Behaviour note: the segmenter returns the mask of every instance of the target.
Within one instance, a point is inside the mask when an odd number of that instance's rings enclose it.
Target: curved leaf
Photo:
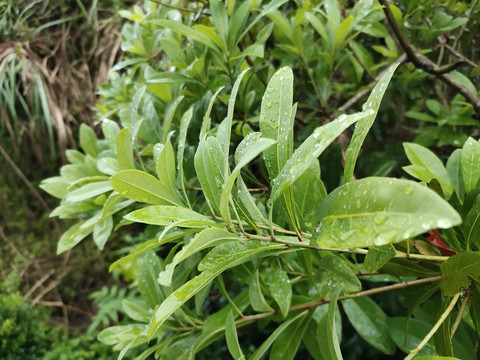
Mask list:
[[[398,242],[423,233],[433,228],[448,228],[461,223],[461,217],[446,201],[433,191],[412,181],[407,180],[371,177],[346,184],[338,188],[326,197],[318,209],[318,225],[314,234],[313,242],[325,247],[332,247],[345,249],[360,247],[379,246]]]
[[[444,263],[440,267],[443,277],[440,286],[445,296],[453,296],[464,289],[469,287],[471,283],[470,278],[480,282],[480,252],[466,252],[468,253],[459,254],[451,257]]]
[[[111,177],[110,183],[115,190],[128,198],[141,202],[152,204],[171,205],[184,206],[182,202],[169,187],[151,175],[139,170],[125,170],[119,172]]]

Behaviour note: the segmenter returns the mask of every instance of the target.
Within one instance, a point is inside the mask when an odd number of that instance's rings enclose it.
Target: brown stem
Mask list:
[[[420,51],[403,33],[395,19],[387,0],[378,0],[382,5],[388,22],[396,38],[412,63],[417,67],[429,73],[437,76],[440,80],[460,93],[472,104],[476,112],[480,115],[480,99],[475,94],[449,74],[447,72],[452,70],[462,64],[459,61],[441,68],[431,60],[420,52]]]

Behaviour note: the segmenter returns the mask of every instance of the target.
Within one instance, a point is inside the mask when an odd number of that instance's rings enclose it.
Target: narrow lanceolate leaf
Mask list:
[[[242,141],[239,145],[237,150],[238,156],[238,160],[236,166],[226,181],[220,199],[220,212],[224,220],[233,228],[233,225],[230,216],[229,204],[231,199],[231,195],[232,189],[241,169],[245,166],[263,151],[274,145],[274,140],[261,137],[261,134],[257,133],[249,133]]]
[[[472,207],[467,214],[465,218],[464,224],[463,226],[465,242],[468,251],[472,246],[472,245],[477,247],[477,250],[480,250],[480,195],[476,198]]]
[[[239,236],[222,229],[214,228],[210,228],[202,231],[177,253],[174,257],[171,263],[168,264],[163,272],[159,274],[158,282],[166,287],[171,285],[172,278],[175,267],[182,261],[204,249],[216,246],[226,242],[242,240]]]
[[[385,92],[392,77],[399,63],[395,63],[387,70],[372,91],[367,101],[363,106],[362,110],[368,113],[368,116],[358,122],[350,143],[346,151],[346,157],[344,177],[344,183],[350,182],[353,178],[355,165],[362,145],[376,117]]]
[[[245,358],[240,346],[237,333],[235,322],[231,310],[227,317],[225,325],[225,335],[228,349],[230,353],[235,360],[244,360]]]
[[[130,128],[123,128],[119,133],[116,141],[117,155],[117,159],[119,164],[122,169],[135,169],[133,154],[132,143],[130,131]]]
[[[158,158],[156,168],[157,175],[159,180],[170,189],[171,193],[177,194],[176,181],[175,156],[174,151],[172,145],[168,139],[165,144],[158,144],[154,146],[154,151],[158,151]]]
[[[181,102],[185,96],[181,95],[169,106],[166,114],[162,130],[162,136],[161,141],[164,145],[166,143],[172,121],[177,108],[180,102]]]
[[[368,116],[368,113],[363,112],[350,115],[342,115],[336,120],[314,130],[314,131],[291,156],[283,167],[278,175],[273,181],[273,185],[271,193],[271,201],[275,200],[299,178],[317,159],[321,154],[343,131],[356,122]],[[268,154],[265,151],[265,156]]]
[[[259,272],[257,268],[253,274],[249,284],[249,296],[251,305],[254,310],[258,312],[269,312],[274,310],[271,308],[264,297],[261,287]]]
[[[440,286],[445,296],[452,296],[461,291],[469,287],[472,279],[476,281],[480,281],[480,253],[476,252],[466,252],[468,253],[459,254],[451,257],[444,263],[440,267],[443,277]]]
[[[228,269],[241,264],[255,258],[261,257],[271,253],[285,248],[285,246],[280,244],[270,245],[264,245],[254,242],[250,242],[246,245],[238,244],[234,247],[227,248],[233,250],[219,256],[214,256],[212,260],[208,259],[209,255],[206,256],[207,261],[203,269],[199,268],[200,271],[204,271],[183,285],[166,298],[164,302],[159,306],[149,327],[148,334],[148,339],[152,338],[156,332],[169,317],[186,302],[223,272]],[[219,246],[211,251],[215,251],[223,246]]]
[[[323,297],[330,298],[335,294],[337,294],[337,290],[347,293],[355,292],[361,290],[361,284],[351,268],[342,260],[338,256],[328,253],[322,257],[318,265],[318,269],[314,276],[315,281],[319,283],[324,288],[321,292]]]
[[[220,198],[225,178],[224,179],[225,171],[225,158],[220,144],[215,137],[210,136],[201,140],[194,157],[194,164],[197,177],[202,187],[203,192],[217,214],[220,213]]]
[[[209,218],[192,210],[176,206],[162,205],[156,206],[148,206],[134,211],[126,215],[124,218],[128,220],[147,224],[164,226],[183,220],[190,220],[192,224],[198,224],[190,227],[218,226],[215,222]]]
[[[461,161],[462,153],[462,149],[456,149],[450,156],[447,162],[446,167],[448,173],[454,188],[460,201],[463,202],[465,191],[464,183],[463,179]]]
[[[143,299],[149,306],[153,309],[162,302],[165,296],[157,281],[158,275],[162,269],[162,266],[158,257],[154,251],[148,251],[138,257],[137,263],[138,267],[138,288]]]
[[[184,152],[186,140],[187,130],[193,115],[193,108],[190,108],[183,116],[181,120],[179,137],[177,139],[177,168],[179,175],[178,181],[179,185],[182,189],[184,197],[188,203],[188,198],[185,189],[185,184],[183,164],[184,160]]]
[[[80,127],[79,136],[79,142],[81,147],[85,153],[95,158],[97,157],[97,138],[94,131],[86,124],[82,124]]]
[[[361,297],[354,299],[349,299],[342,302],[342,305],[349,320],[359,335],[368,343],[378,350],[388,355],[392,355],[395,351],[396,347],[395,345],[388,335],[388,317],[376,303],[368,297]]]
[[[322,349],[321,358],[325,360],[342,360],[343,358],[341,351],[336,329],[335,314],[337,306],[336,306],[338,296],[342,289],[339,287],[334,289],[332,294],[331,301],[328,305],[328,311],[321,319],[318,325],[317,334],[317,338],[320,348]]]
[[[221,90],[223,90],[224,86],[222,86],[214,93],[210,101],[206,112],[205,113],[202,123],[202,125],[199,137],[200,140],[204,138],[204,137],[210,129],[211,122],[210,115],[213,105],[217,97]]]
[[[293,75],[292,70],[288,67],[284,67],[276,72],[271,79],[268,85],[261,105],[260,122],[260,127],[262,135],[275,141],[276,145],[264,152],[264,157],[268,172],[271,179],[275,179],[293,152],[293,118],[291,115],[292,110],[293,88]]]
[[[449,228],[461,223],[461,217],[446,201],[433,191],[412,181],[407,180],[371,177],[346,184],[338,188],[326,197],[318,209],[317,226],[314,236],[314,242],[321,246],[347,249],[349,248],[377,246],[396,243],[435,228]]]
[[[226,172],[230,169],[228,167],[229,152],[230,144],[231,131],[232,125],[235,106],[235,102],[239,87],[242,80],[245,75],[249,70],[249,68],[247,68],[241,72],[236,80],[232,89],[228,105],[227,116],[222,122],[219,126],[217,132],[217,139],[219,142],[221,144],[224,156],[224,168]],[[225,177],[229,175],[225,172]]]
[[[454,190],[453,186],[448,173],[441,160],[430,150],[420,145],[413,143],[404,143],[405,153],[412,164],[402,168],[410,175],[422,181],[429,183],[434,179],[438,181],[447,199],[449,199]]]
[[[107,216],[102,220],[95,224],[93,231],[93,238],[95,243],[102,252],[107,241],[110,236],[113,229],[113,220],[112,216]]]
[[[133,200],[150,204],[171,205],[184,206],[182,201],[172,192],[170,188],[151,175],[139,170],[124,170],[112,176],[110,180],[110,183],[115,190],[124,196]]]
[[[265,274],[266,275],[265,279],[268,287],[273,298],[278,305],[283,316],[286,317],[288,314],[291,302],[292,296],[292,286],[285,270],[283,270],[275,261],[272,266],[266,269]]]
[[[262,344],[254,353],[250,359],[251,360],[258,360],[262,359],[270,347],[274,342],[291,324],[300,319],[308,315],[308,311],[304,311],[288,320],[283,322]]]
[[[272,349],[270,353],[270,360],[293,360],[298,350],[298,348],[306,330],[308,325],[311,320],[313,315],[312,309],[307,315],[299,318],[295,321],[291,323],[285,331],[283,331],[273,344]]]
[[[98,181],[96,182],[89,183],[78,188],[72,191],[67,193],[65,197],[65,201],[70,203],[74,203],[89,199],[105,193],[114,189],[112,187],[108,181]]]
[[[465,188],[466,193],[468,193],[477,186],[480,179],[480,144],[472,138],[470,136],[465,143],[462,149],[461,158],[461,165],[463,177]]]

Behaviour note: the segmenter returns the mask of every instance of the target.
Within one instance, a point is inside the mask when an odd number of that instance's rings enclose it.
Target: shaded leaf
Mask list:
[[[342,291],[342,287],[340,286],[333,289],[330,303],[328,305],[328,311],[321,319],[318,325],[317,332],[317,340],[322,351],[319,357],[324,360],[339,360],[343,359],[337,334],[335,317],[338,294]]]
[[[338,256],[328,253],[321,257],[321,259],[318,265],[318,270],[315,274],[315,280],[319,281],[324,288],[321,294],[325,297],[330,297],[338,291],[343,291],[346,293],[350,293],[358,291],[361,289],[361,284],[350,267],[346,264]]]
[[[440,267],[443,277],[440,286],[445,296],[452,296],[470,286],[471,282],[470,277],[476,281],[480,281],[480,253],[476,252],[469,252],[452,256],[444,263]]]
[[[470,136],[465,143],[462,149],[461,154],[461,166],[465,189],[465,192],[468,193],[476,187],[479,181],[480,177],[480,144],[472,138]]]
[[[246,359],[241,349],[238,339],[235,322],[231,310],[228,314],[225,325],[225,335],[228,349],[230,353],[235,360],[241,360]]]
[[[374,301],[368,297],[361,297],[359,298],[343,300],[342,304],[343,308],[350,322],[357,332],[365,341],[378,350],[388,355],[394,354],[396,347],[388,335],[388,317]]]
[[[265,299],[262,292],[258,268],[253,274],[249,284],[249,296],[251,305],[254,310],[258,312],[269,312],[274,310],[271,308]]]
[[[154,309],[162,302],[165,296],[157,281],[158,274],[162,271],[163,268],[159,258],[154,251],[149,251],[140,255],[137,260],[138,270],[138,288],[142,297],[149,306]]]
[[[270,267],[265,270],[265,280],[270,291],[271,295],[278,305],[280,309],[283,316],[285,317],[288,315],[292,297],[292,286],[285,270],[282,269],[275,260]]]
[[[368,272],[373,272],[378,270],[396,255],[396,251],[394,247],[390,244],[386,245],[380,246],[374,246],[370,247],[364,261],[365,269]]]

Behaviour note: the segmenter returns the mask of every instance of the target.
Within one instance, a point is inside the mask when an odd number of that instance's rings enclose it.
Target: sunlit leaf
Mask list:
[[[377,246],[396,243],[435,228],[448,228],[457,225],[461,222],[461,217],[446,201],[433,191],[412,181],[400,179],[379,178],[371,177],[346,184],[338,188],[326,197],[318,209],[318,223],[314,236],[315,242],[321,246],[347,249],[349,248]]]
[[[462,149],[461,154],[461,166],[462,172],[465,188],[465,192],[468,193],[476,187],[480,179],[480,144],[472,138],[470,136],[465,143]]]

